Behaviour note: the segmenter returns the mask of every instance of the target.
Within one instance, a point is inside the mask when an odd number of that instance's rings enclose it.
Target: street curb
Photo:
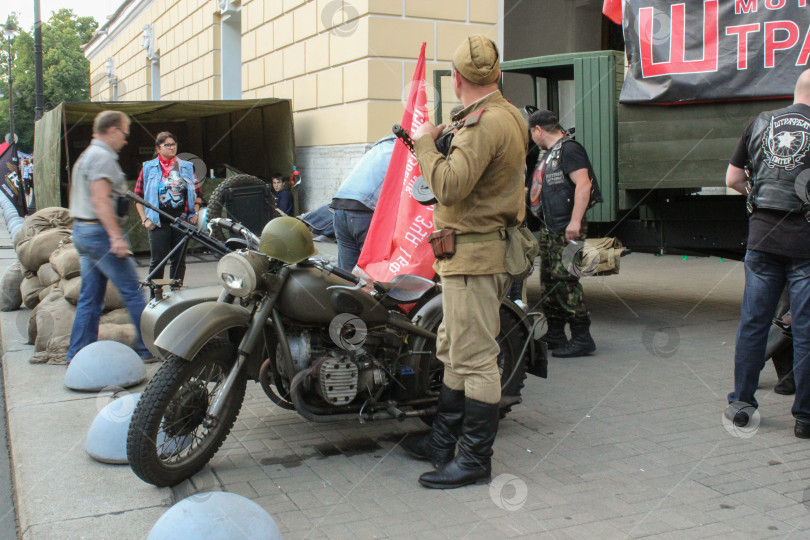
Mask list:
[[[88,456],[84,449],[85,436],[101,402],[109,401],[106,393],[81,393],[68,390],[63,384],[64,366],[31,365],[28,361],[35,350],[33,345],[28,345],[22,321],[30,311],[24,307],[17,311],[0,313],[0,352],[2,356],[5,405],[8,427],[8,443],[18,538],[25,540],[64,538],[145,538],[158,518],[174,503],[170,488],[156,488],[140,481],[127,466],[117,466],[98,463]],[[16,258],[0,258],[0,276]],[[13,252],[13,248],[0,248],[0,252]],[[5,233],[5,223],[0,225],[0,234]],[[138,392],[141,385],[127,391]]]

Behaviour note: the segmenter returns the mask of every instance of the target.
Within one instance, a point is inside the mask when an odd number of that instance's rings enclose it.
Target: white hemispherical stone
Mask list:
[[[98,461],[113,464],[128,464],[126,448],[127,436],[131,418],[141,394],[137,393],[124,395],[108,404],[100,411],[93,421],[88,432],[85,448],[88,454]]]
[[[125,388],[139,384],[146,378],[146,370],[142,360],[134,350],[124,344],[114,341],[100,341],[87,345],[76,354],[68,366],[65,376],[64,383],[70,389],[82,391],[98,391],[111,386],[117,386]]]
[[[258,504],[240,495],[226,492],[206,492],[193,495],[172,506],[156,523],[146,540],[174,540],[178,538],[192,538],[196,540],[229,540],[237,538],[248,540],[283,540],[280,530],[271,516]]]

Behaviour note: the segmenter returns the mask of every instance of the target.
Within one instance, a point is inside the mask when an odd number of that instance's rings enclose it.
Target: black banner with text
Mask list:
[[[623,25],[629,68],[620,97],[621,103],[667,103],[785,97],[792,96],[796,80],[803,70],[810,68],[810,11],[807,0],[708,0],[677,3],[661,0],[624,0]]]

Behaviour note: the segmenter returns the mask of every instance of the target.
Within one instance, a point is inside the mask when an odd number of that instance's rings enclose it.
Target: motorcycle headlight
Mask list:
[[[208,208],[203,206],[199,212],[198,211],[197,218],[196,227],[198,230],[205,231],[208,223]]]
[[[230,295],[243,298],[255,291],[261,282],[262,276],[268,269],[269,262],[266,256],[257,252],[242,250],[224,255],[217,265],[217,276],[220,282]]]

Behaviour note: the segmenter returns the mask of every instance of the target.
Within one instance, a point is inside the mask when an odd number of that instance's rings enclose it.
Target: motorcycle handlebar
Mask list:
[[[341,268],[334,266],[330,264],[325,264],[324,267],[327,271],[355,284],[356,285],[360,284],[362,280],[356,276],[349,272]]]
[[[259,244],[259,238],[248,229],[239,223],[226,218],[214,218],[209,222],[209,226],[213,226],[216,225],[226,230],[242,237],[257,245]]]

